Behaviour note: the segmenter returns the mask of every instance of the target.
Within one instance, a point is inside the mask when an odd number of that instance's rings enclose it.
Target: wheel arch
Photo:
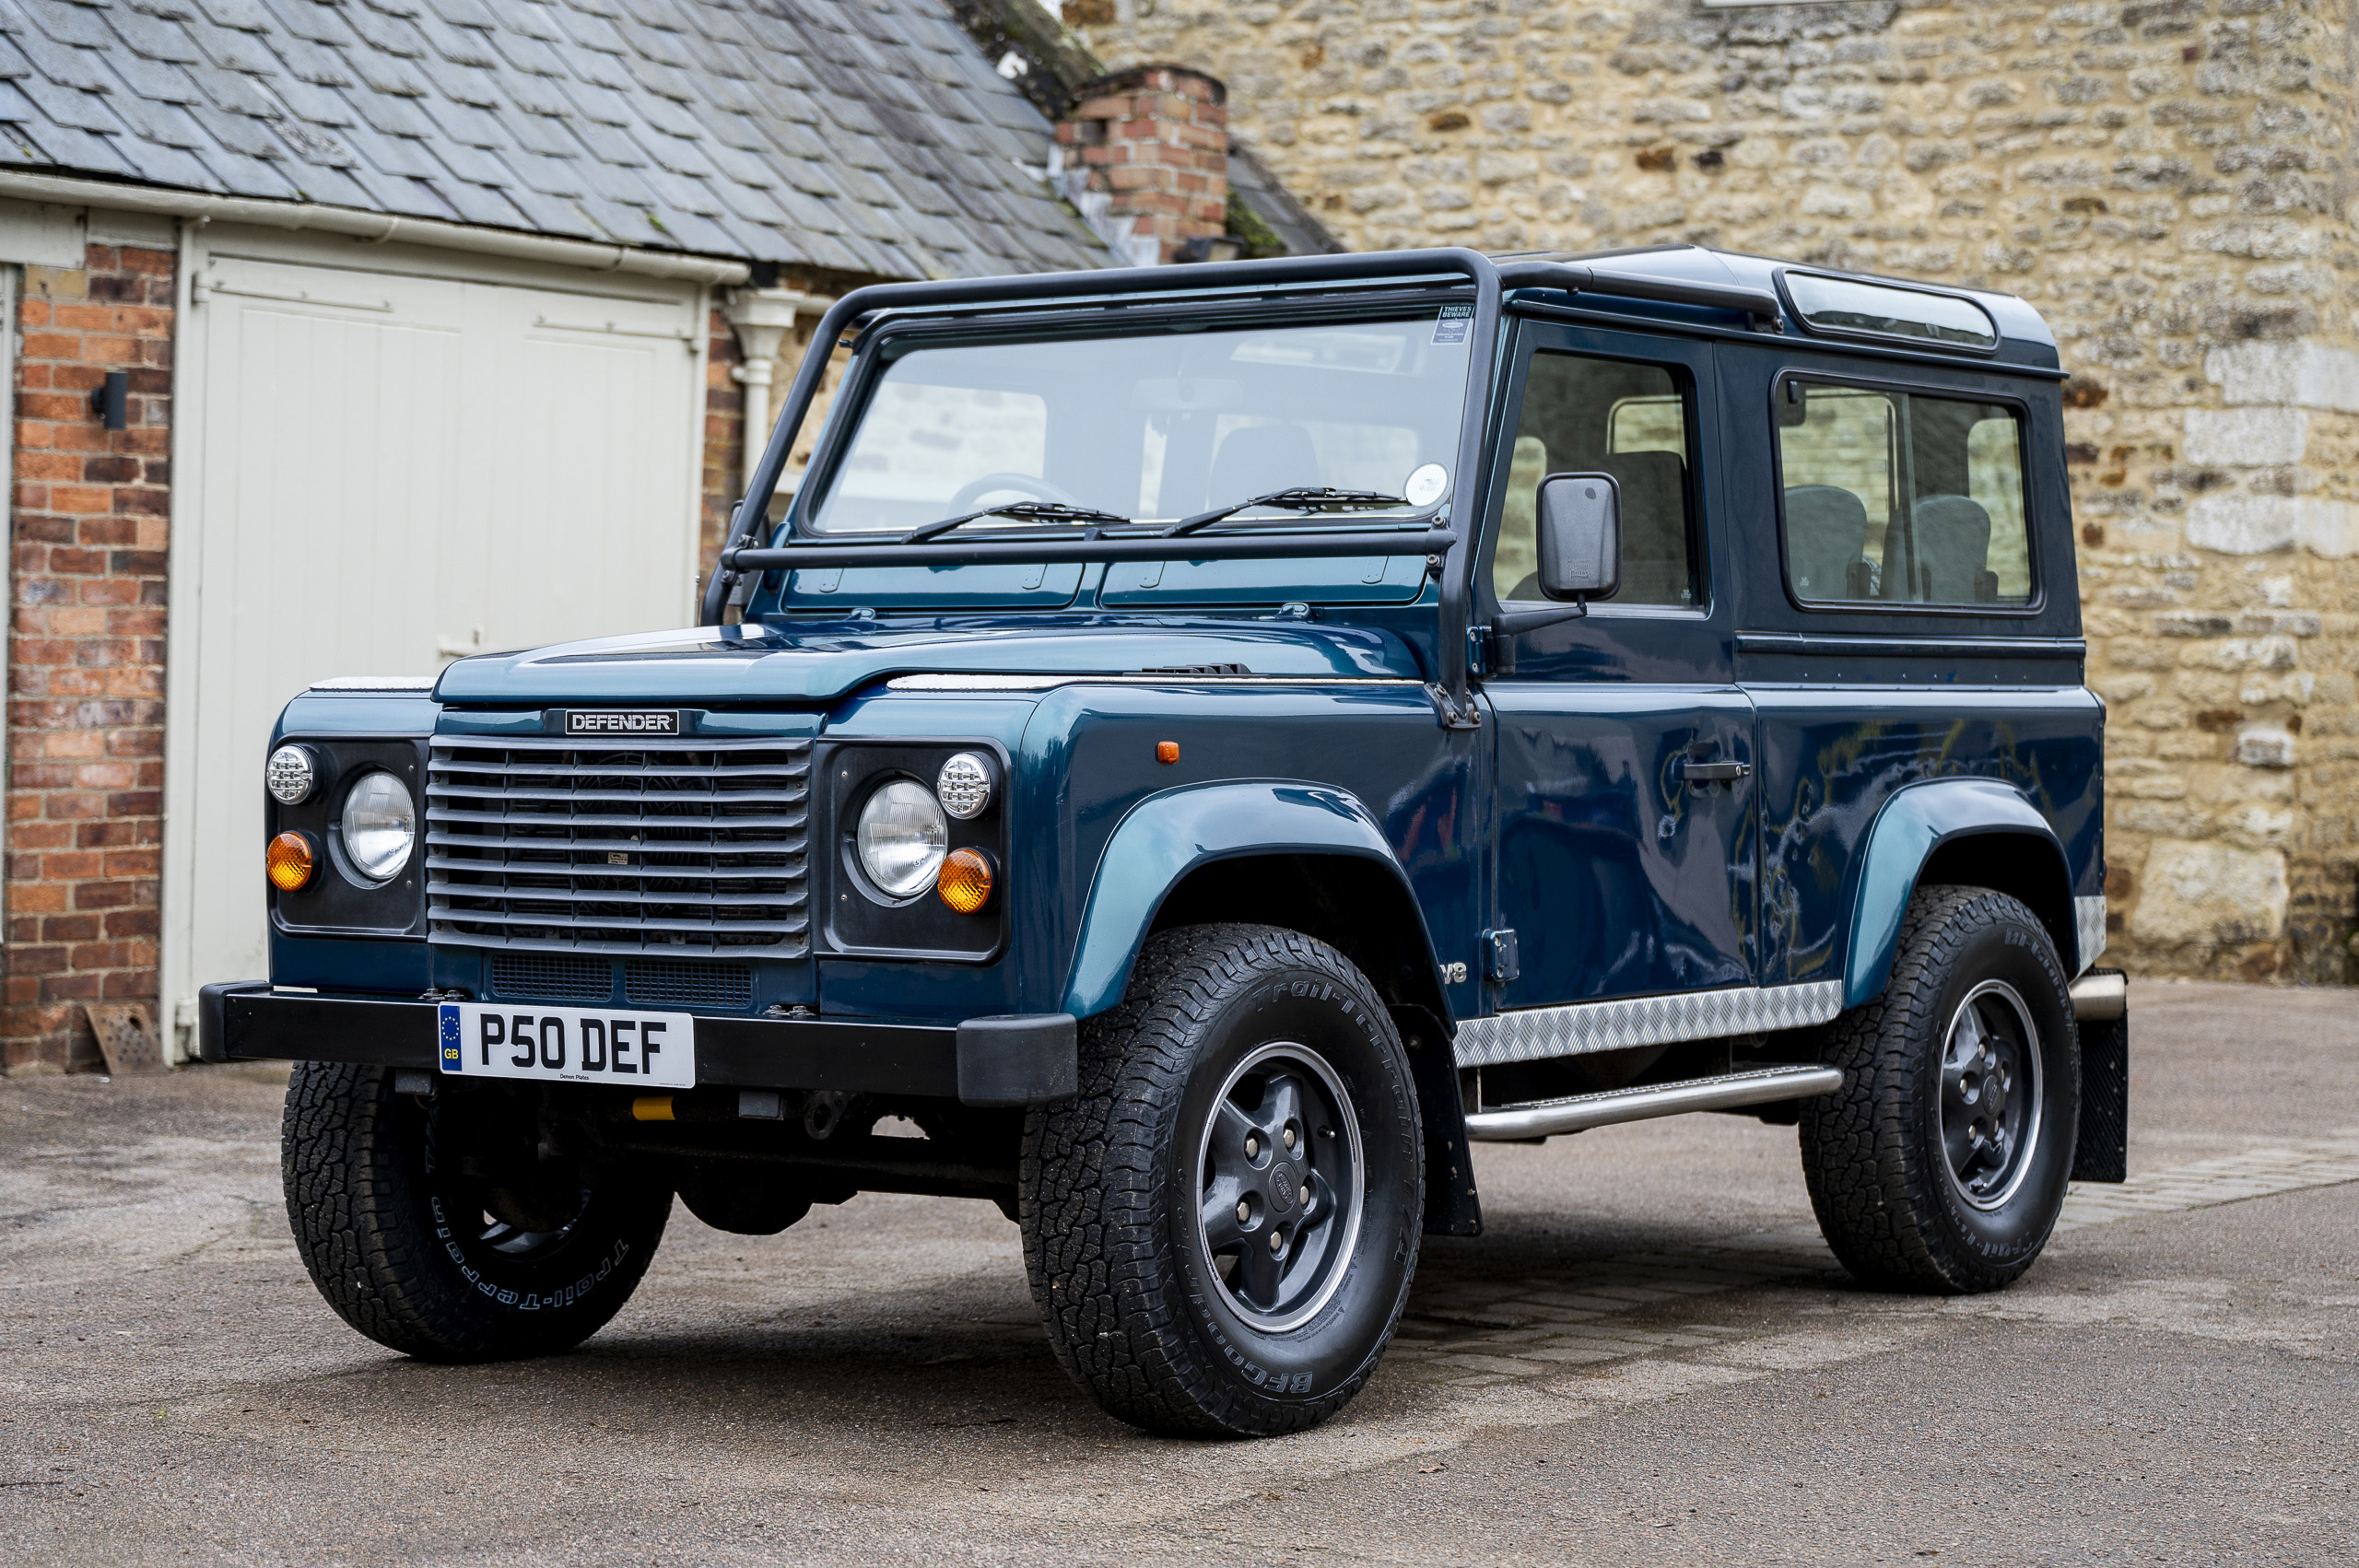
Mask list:
[[[1984,887],[2019,898],[2047,928],[2070,974],[2079,962],[2068,858],[2052,826],[2020,790],[1993,779],[1953,778],[1914,784],[1895,792],[1879,812],[1860,855],[1846,954],[1844,1006],[1855,1007],[1881,993],[1889,980],[1903,917],[1917,886],[1947,883]]]
[[[1480,1223],[1451,1042],[1453,1023],[1424,912],[1372,813],[1347,790],[1295,781],[1254,780],[1185,787],[1142,800],[1117,826],[1097,867],[1064,990],[1063,1011],[1086,1018],[1120,1001],[1142,946],[1152,933],[1170,927],[1226,920],[1283,926],[1328,942],[1358,966],[1391,1009],[1407,1048],[1424,1117],[1427,1161],[1426,1230],[1457,1235],[1478,1234]]]
[[[1096,869],[1063,991],[1062,1010],[1085,1018],[1119,1003],[1142,944],[1157,929],[1205,919],[1245,919],[1301,929],[1351,955],[1390,1002],[1426,1008],[1441,1022],[1450,1018],[1424,914],[1374,816],[1354,795],[1331,786],[1280,780],[1253,780],[1184,787],[1147,797],[1133,806],[1113,831]],[[1315,923],[1305,927],[1276,916],[1282,907]],[[1336,901],[1347,893],[1364,901],[1356,907]],[[1379,959],[1380,968],[1362,960],[1361,951]]]

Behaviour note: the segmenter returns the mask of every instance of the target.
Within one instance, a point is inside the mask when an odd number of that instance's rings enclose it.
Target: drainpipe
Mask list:
[[[722,310],[738,343],[743,361],[731,373],[745,387],[745,422],[740,487],[742,495],[750,485],[755,469],[771,431],[770,394],[775,364],[786,333],[792,327],[798,311],[822,313],[830,300],[782,288],[737,288],[731,292]]]

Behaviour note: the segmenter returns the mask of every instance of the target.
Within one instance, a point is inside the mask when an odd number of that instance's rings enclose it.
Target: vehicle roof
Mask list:
[[[1535,252],[1492,254],[1493,261],[1543,259],[1588,266],[1602,278],[1615,275],[1742,286],[1777,293],[1777,275],[1789,269],[1865,283],[1890,285],[1971,299],[1989,312],[2001,337],[1999,359],[2025,359],[2043,365],[2056,365],[2056,339],[2039,312],[2018,296],[1890,275],[1869,274],[1685,243],[1590,252]],[[1802,335],[1812,335],[1784,305],[1780,294],[1783,325]],[[1938,345],[1910,345],[1919,352],[1944,353]]]
[[[1755,339],[1766,329],[1826,352],[1948,361],[2057,376],[2061,367],[2055,337],[2037,311],[2019,297],[1993,291],[1845,271],[1687,243],[1618,250],[1495,253],[1480,259],[1523,275],[1501,280],[1520,298],[1540,303],[1555,293],[1581,310],[1626,316],[1636,324]],[[1471,281],[1475,253],[1457,249],[1412,249],[1249,262],[1182,263],[1089,273],[1019,275],[937,285],[897,285],[863,290],[849,299],[871,306],[860,314],[869,320],[1084,303],[1123,309],[1153,299],[1178,302],[1191,296],[1237,302],[1279,293],[1322,292],[1417,280],[1426,268]],[[1897,287],[1972,301],[1991,318],[1999,340],[1992,349],[1810,328],[1795,314],[1778,278],[1790,272]]]

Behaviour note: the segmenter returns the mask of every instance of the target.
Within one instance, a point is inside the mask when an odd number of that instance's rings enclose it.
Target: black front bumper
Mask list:
[[[720,1017],[691,1014],[698,1084],[945,1098],[978,1106],[1024,1106],[1068,1097],[1077,1089],[1076,1020],[1067,1013],[977,1018],[951,1027],[835,1020]],[[432,1001],[276,991],[265,982],[208,984],[200,990],[198,1053],[203,1060],[281,1059],[360,1063],[426,1071],[438,1071],[437,1005]]]

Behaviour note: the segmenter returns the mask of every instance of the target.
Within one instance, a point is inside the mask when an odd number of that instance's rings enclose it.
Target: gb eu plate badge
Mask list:
[[[456,1073],[464,1071],[463,1034],[462,1014],[456,1003],[439,1003],[438,1040],[440,1070],[447,1073]]]

